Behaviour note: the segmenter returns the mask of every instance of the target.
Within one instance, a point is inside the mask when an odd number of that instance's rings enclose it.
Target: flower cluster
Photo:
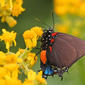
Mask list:
[[[32,71],[34,70],[30,70],[28,73],[28,75],[26,81],[25,80],[24,85],[28,85],[26,84],[31,85],[46,85],[47,84],[44,78],[42,78],[42,71],[38,72],[37,76],[35,72]]]
[[[42,28],[40,27],[34,26],[36,27],[31,28],[31,30],[26,30],[23,35],[24,40],[26,45],[26,47],[32,49],[30,48],[36,47],[38,38],[43,34]]]
[[[19,49],[16,53],[10,52],[10,45],[11,47],[13,42],[14,43],[16,47],[16,40],[15,42],[16,34],[14,31],[10,32],[9,32],[4,29],[2,29],[3,34],[0,36],[0,40],[4,40],[4,41],[6,45],[7,50],[8,48],[8,52],[4,53],[5,52],[0,51],[0,85],[45,85],[47,84],[44,78],[42,78],[42,71],[38,72],[38,74],[35,74],[37,73],[33,71],[32,68],[37,61],[37,57],[35,53],[31,52],[32,48],[36,46],[38,38],[42,35],[43,32],[41,28],[36,26],[37,27],[34,27],[29,30],[25,31],[23,35],[26,45],[26,49]],[[20,69],[22,69],[24,73],[27,77],[25,79],[23,83],[19,78],[19,74],[21,73]],[[35,43],[36,41],[36,45]]]
[[[74,14],[78,16],[85,16],[85,0],[54,0],[54,10],[57,15],[61,15],[70,14]]]
[[[12,27],[16,25],[17,23],[17,21],[11,16],[16,16],[16,17],[20,15],[23,11],[26,11],[24,10],[26,9],[22,8],[23,0],[0,0],[0,12],[1,22],[4,22],[8,23],[9,26]]]

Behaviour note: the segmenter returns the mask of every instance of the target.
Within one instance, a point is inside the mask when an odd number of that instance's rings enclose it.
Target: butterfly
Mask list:
[[[85,41],[71,35],[63,33],[57,32],[53,32],[55,31],[51,28],[47,29],[49,30],[45,30],[41,38],[41,48],[40,63],[40,67],[43,72],[43,75],[41,75],[45,78],[49,77],[47,76],[52,76],[56,74],[63,79],[63,74],[64,72],[68,72],[68,69],[78,60],[83,56],[85,55]]]

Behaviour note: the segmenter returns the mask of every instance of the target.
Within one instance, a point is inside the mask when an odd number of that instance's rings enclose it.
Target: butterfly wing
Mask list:
[[[80,39],[70,35],[62,33],[58,33],[59,36],[56,37],[54,43],[52,47],[52,51],[51,53],[49,47],[46,54],[48,62],[50,65],[56,66],[60,68],[66,67],[70,67],[71,65],[85,54],[85,41],[81,40]]]

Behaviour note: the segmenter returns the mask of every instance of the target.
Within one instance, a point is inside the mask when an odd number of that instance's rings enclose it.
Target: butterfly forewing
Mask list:
[[[51,53],[49,48],[48,48],[46,56],[47,56],[48,63],[51,65],[52,65],[56,66],[60,68],[67,67],[71,66],[75,61],[82,57],[85,53],[85,41],[81,40],[80,39],[70,35],[62,33],[57,34],[60,35],[56,37],[54,43],[52,47],[52,51]]]
[[[62,35],[58,37],[61,38],[65,40],[75,48],[77,52],[77,56],[78,58],[84,55],[85,55],[85,41],[71,35],[66,34],[62,33],[59,33]]]

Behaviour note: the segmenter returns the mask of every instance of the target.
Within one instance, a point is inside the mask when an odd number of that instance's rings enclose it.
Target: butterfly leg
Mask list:
[[[66,66],[65,71],[66,72],[68,72],[69,67],[68,69]]]
[[[42,78],[48,79],[47,78],[48,76],[44,74],[43,73]]]
[[[61,80],[63,80],[63,74],[64,72],[68,72],[68,67],[66,67],[63,69],[58,70],[58,74],[60,78],[61,76]]]
[[[58,70],[57,75],[58,73],[58,75],[61,79],[62,81],[63,79],[63,70],[62,69]]]
[[[62,79],[60,80],[63,80],[63,76],[61,75],[58,76]]]

